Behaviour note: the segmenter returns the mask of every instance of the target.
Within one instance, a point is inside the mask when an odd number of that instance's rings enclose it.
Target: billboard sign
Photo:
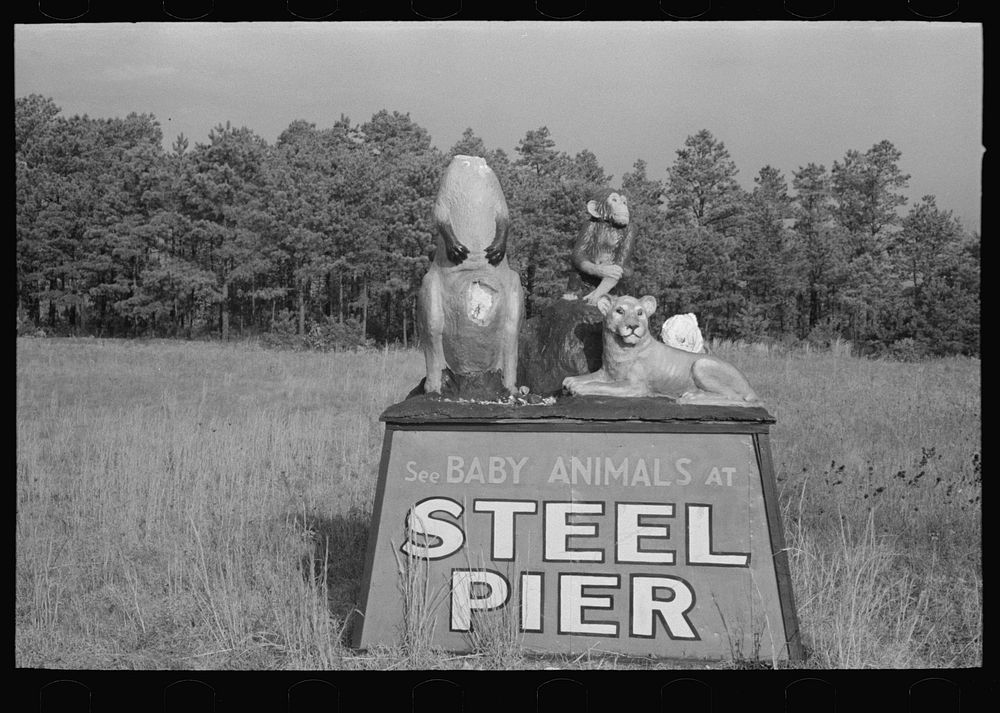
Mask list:
[[[765,503],[765,489],[772,490],[769,452],[763,455],[767,473],[762,475],[761,448],[767,449],[766,433],[628,432],[629,424],[566,426],[548,430],[545,422],[534,422],[527,431],[523,424],[492,424],[449,430],[388,425],[366,573],[365,616],[355,641],[361,648],[400,640],[406,607],[420,606],[429,624],[425,632],[433,646],[452,651],[472,650],[477,625],[502,616],[527,652],[570,653],[591,650],[682,659],[795,658],[797,648],[787,646],[796,629],[786,569],[780,579],[775,568],[776,508]],[[405,585],[420,576],[420,589]]]

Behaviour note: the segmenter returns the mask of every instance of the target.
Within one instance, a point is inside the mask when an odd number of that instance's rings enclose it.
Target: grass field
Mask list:
[[[323,354],[266,351],[252,346],[162,341],[18,339],[17,348],[16,666],[23,667],[110,669],[519,668],[546,666],[608,668],[638,665],[591,657],[550,661],[526,658],[502,636],[491,637],[471,656],[434,654],[412,636],[395,647],[360,653],[345,645],[348,616],[357,607],[382,434],[379,412],[404,396],[422,377],[422,357],[412,351]],[[856,359],[844,351],[779,353],[758,346],[718,345],[716,350],[743,369],[776,418],[772,442],[796,601],[810,668],[973,667],[982,665],[981,459],[980,361],[959,358],[912,364]]]

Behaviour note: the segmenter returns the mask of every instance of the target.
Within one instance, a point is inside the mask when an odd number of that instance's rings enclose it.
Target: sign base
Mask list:
[[[766,661],[802,658],[769,444],[770,415],[762,408],[683,405],[661,398],[571,397],[545,407],[448,401],[421,395],[390,407],[380,416],[386,427],[363,586],[364,618],[355,631],[354,645],[363,649],[419,636],[436,649],[473,652],[490,636],[514,638],[525,653],[569,654],[590,651],[685,660],[757,659]]]

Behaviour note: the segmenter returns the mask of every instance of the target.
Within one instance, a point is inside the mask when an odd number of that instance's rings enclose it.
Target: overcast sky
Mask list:
[[[618,183],[638,157],[647,161],[650,177],[662,179],[686,137],[706,128],[727,146],[747,189],[760,168],[769,164],[783,171],[790,184],[792,171],[812,161],[830,167],[850,149],[864,151],[886,138],[902,152],[901,168],[910,175],[910,203],[929,193],[937,196],[939,206],[954,211],[968,229],[979,229],[982,119],[982,28],[978,24],[897,22],[623,22],[463,22],[397,23],[175,23],[19,25],[15,27],[15,96],[38,93],[52,98],[66,115],[123,116],[132,111],[154,114],[163,126],[166,146],[181,132],[197,143],[220,121],[249,126],[270,143],[296,118],[329,127],[342,113],[361,123],[382,108],[403,112],[429,131],[436,146],[447,151],[470,126],[488,145],[511,153],[526,131],[547,125],[558,149],[574,154],[587,147]]]

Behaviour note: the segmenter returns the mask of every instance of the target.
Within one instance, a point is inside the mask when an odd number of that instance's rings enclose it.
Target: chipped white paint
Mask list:
[[[673,315],[665,321],[661,330],[661,338],[664,343],[673,347],[696,353],[701,353],[705,351],[703,338],[699,328],[696,316],[692,313]]]
[[[494,290],[487,286],[485,286],[478,281],[475,281],[470,284],[466,303],[467,307],[467,315],[471,321],[481,326],[485,326],[488,322],[494,305]]]

